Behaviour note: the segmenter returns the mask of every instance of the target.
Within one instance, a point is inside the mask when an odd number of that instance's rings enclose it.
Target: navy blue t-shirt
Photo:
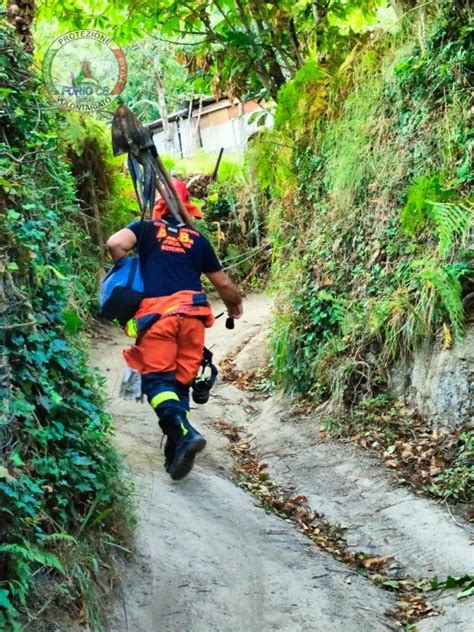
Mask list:
[[[186,225],[179,225],[175,219],[166,220],[149,220],[145,222],[138,252],[141,261],[145,290],[144,298],[151,298],[167,296],[179,291],[185,290],[202,291],[201,275],[218,271],[223,269],[209,241],[197,231]],[[127,226],[139,240],[140,232],[140,221],[135,221]]]

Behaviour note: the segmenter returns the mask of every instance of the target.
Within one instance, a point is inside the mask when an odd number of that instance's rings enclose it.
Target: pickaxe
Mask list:
[[[151,131],[142,125],[132,111],[122,104],[114,113],[111,127],[113,154],[117,156],[126,153],[128,154],[128,165],[143,219],[144,219],[148,208],[151,219],[154,204],[156,187],[166,203],[169,210],[177,221],[190,224],[192,221],[182,201],[177,194],[170,177],[158,153],[153,141]]]

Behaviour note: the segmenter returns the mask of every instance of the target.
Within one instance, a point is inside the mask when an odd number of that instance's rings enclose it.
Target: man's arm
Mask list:
[[[222,270],[218,271],[205,274],[214,286],[219,294],[219,295],[226,306],[230,317],[236,319],[240,318],[243,313],[242,299],[236,287],[228,275]]]
[[[114,262],[117,261],[125,256],[133,249],[137,242],[137,238],[133,231],[127,228],[124,228],[111,236],[108,240],[106,245]]]

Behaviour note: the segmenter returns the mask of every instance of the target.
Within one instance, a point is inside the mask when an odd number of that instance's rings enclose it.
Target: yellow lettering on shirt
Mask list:
[[[157,236],[157,239],[165,239],[167,236],[166,226],[160,226]]]
[[[199,233],[187,227],[181,228],[179,230],[178,236],[169,235],[166,226],[163,224],[159,224],[156,236],[157,240],[160,242],[160,246],[162,251],[184,254],[186,250],[192,248],[195,242],[192,236],[199,236]]]

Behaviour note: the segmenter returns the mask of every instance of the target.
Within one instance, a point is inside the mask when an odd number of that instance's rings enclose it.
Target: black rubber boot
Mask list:
[[[167,470],[173,480],[180,480],[190,473],[193,467],[196,454],[202,451],[206,445],[206,439],[189,422],[184,414],[180,413],[176,413],[172,416],[162,420],[160,424],[163,430],[174,443],[175,449],[174,457]]]
[[[164,456],[165,458],[164,463],[165,471],[169,473],[169,469],[174,459],[175,453],[175,445],[174,440],[167,436],[165,445],[164,450]]]

